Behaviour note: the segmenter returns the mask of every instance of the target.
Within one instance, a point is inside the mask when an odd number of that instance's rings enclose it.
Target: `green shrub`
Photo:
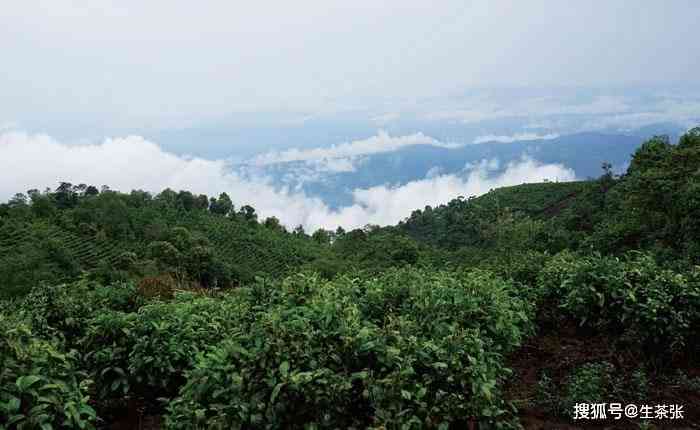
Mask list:
[[[131,333],[137,317],[137,313],[127,313],[111,310],[101,312],[89,321],[85,334],[80,341],[80,349],[85,352],[82,357],[82,365],[89,373],[95,384],[97,395],[100,399],[123,397],[130,393],[133,381],[129,374],[129,355],[133,349],[134,339]]]
[[[614,377],[614,367],[609,362],[601,362],[597,363],[588,363],[575,369],[566,381],[564,389],[563,409],[565,413],[573,415],[574,405],[578,403],[585,403],[589,404],[606,402],[614,399],[610,398],[615,386]]]
[[[242,329],[238,317],[247,312],[245,302],[237,299],[236,294],[223,298],[204,297],[193,293],[178,292],[171,301],[151,301],[136,312],[127,313],[108,309],[88,320],[84,336],[80,339],[80,348],[86,352],[83,358],[84,365],[90,372],[96,384],[100,398],[113,398],[130,394],[171,396],[183,382],[183,372],[192,366],[197,353]]]
[[[537,278],[550,256],[546,253],[534,251],[526,251],[511,255],[510,259],[499,267],[502,272],[502,276],[507,279],[512,279],[520,284],[524,286],[536,286]]]
[[[535,402],[546,411],[555,415],[556,416],[560,416],[566,413],[565,408],[566,406],[559,393],[559,389],[551,378],[547,373],[543,373],[537,383],[535,394]]]
[[[176,293],[174,300],[166,302],[156,301],[141,307],[128,332],[133,347],[129,355],[129,372],[138,385],[143,385],[142,389],[156,389],[163,390],[163,395],[174,393],[182,382],[183,372],[191,367],[197,353],[235,334],[236,330],[245,330],[238,321],[239,316],[247,313],[247,304],[234,296],[226,298],[216,298],[199,296],[193,293]]]
[[[509,284],[486,272],[472,272],[459,274],[433,273],[412,269],[392,270],[377,278],[365,280],[342,277],[329,283],[315,276],[293,276],[270,288],[264,306],[250,306],[253,314],[246,329],[230,332],[225,341],[200,354],[193,369],[186,372],[187,382],[168,406],[167,428],[237,428],[264,427],[285,428],[306,426],[330,428],[401,427],[440,427],[462,423],[474,416],[486,421],[504,418],[505,405],[500,395],[500,381],[510,373],[503,365],[503,355],[516,347],[530,330],[529,307],[512,292]],[[260,297],[260,289],[245,289],[238,299]]]
[[[360,291],[362,296],[356,298],[361,305],[363,313],[374,322],[381,325],[395,315],[407,316],[419,323],[421,328],[436,337],[452,334],[456,324],[462,329],[471,328],[479,330],[482,336],[491,339],[499,352],[507,352],[520,342],[525,335],[530,334],[531,325],[530,319],[533,309],[528,303],[520,299],[516,288],[487,271],[475,270],[454,273],[417,270],[392,270],[379,277],[363,282]]]
[[[598,256],[580,258],[571,268],[570,272],[566,274],[560,287],[563,294],[561,301],[561,308],[570,315],[575,315],[581,324],[596,328],[618,329],[617,324],[620,320],[623,304],[628,291],[628,285],[626,284],[624,264],[617,258],[606,258]]]
[[[351,393],[361,388],[362,378],[368,378],[358,370],[355,383],[350,377],[354,370],[338,371],[345,358],[352,359],[352,355],[345,355],[343,351],[351,349],[342,343],[357,342],[358,335],[367,340],[372,339],[376,329],[358,330],[343,317],[347,307],[342,304],[321,309],[315,306],[292,306],[280,304],[259,316],[259,322],[246,331],[239,332],[198,360],[194,370],[187,373],[187,384],[182,388],[180,397],[169,405],[168,428],[243,428],[273,426],[283,428],[301,423],[335,424],[340,427],[349,427],[356,421],[351,411],[362,404],[353,405],[352,401],[359,398]],[[357,311],[354,324],[360,324],[361,320]],[[363,414],[358,412],[357,419],[362,420]]]
[[[628,386],[628,392],[627,398],[633,399],[639,401],[646,399],[649,391],[649,379],[648,375],[646,371],[642,366],[633,372],[630,379]]]
[[[685,390],[696,392],[700,392],[700,376],[691,377],[686,374],[682,369],[678,369],[675,374],[669,380],[670,383],[674,384],[679,386]]]
[[[690,338],[700,326],[700,271],[696,268],[686,273],[680,273],[659,267],[651,256],[639,253],[628,254],[625,259],[597,255],[577,257],[573,254],[566,253],[551,259],[540,276],[540,289],[543,296],[556,298],[565,315],[575,319],[583,326],[615,333],[627,332],[630,338],[636,338],[650,353],[661,353],[686,349]]]
[[[68,347],[73,347],[84,334],[89,325],[89,321],[98,313],[109,309],[127,312],[136,310],[144,301],[138,294],[134,285],[127,283],[118,283],[106,286],[85,280],[81,280],[73,283],[50,286],[42,286],[34,288],[19,304],[20,312],[28,315],[34,331],[39,335],[47,338],[57,336],[66,341]]]
[[[577,255],[569,251],[563,251],[548,260],[540,272],[537,278],[537,284],[539,288],[539,294],[540,298],[546,301],[551,300],[558,300],[566,292],[569,285],[565,282],[569,277],[571,273],[575,272],[581,263],[581,258]]]
[[[116,327],[112,318],[116,315],[124,315],[139,308],[144,301],[133,284],[119,283],[106,286],[84,280],[69,284],[37,287],[18,303],[17,315],[22,315],[29,321],[34,335],[45,340],[57,339],[63,350],[79,351],[83,354],[75,354],[79,362],[80,368],[86,371],[95,384],[98,397],[104,398],[117,393],[127,393],[129,385],[124,358],[130,351],[129,340],[125,327]]]
[[[2,367],[0,374],[0,429],[28,429],[75,428],[86,429],[93,428],[96,417],[95,411],[88,403],[88,398],[85,393],[90,381],[84,378],[76,369],[76,360],[73,354],[63,354],[54,342],[35,337],[27,323],[18,318],[0,314],[0,360]]]
[[[646,371],[641,367],[630,373],[617,369],[609,362],[604,361],[600,362],[591,362],[575,368],[557,385],[547,374],[543,374],[538,382],[536,390],[536,400],[538,405],[548,412],[556,416],[571,416],[577,403],[603,403],[612,401],[617,402],[638,402],[642,403],[647,400],[649,381]]]

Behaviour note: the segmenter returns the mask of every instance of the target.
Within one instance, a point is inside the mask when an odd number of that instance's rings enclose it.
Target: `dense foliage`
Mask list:
[[[224,428],[258,426],[285,427],[314,423],[319,426],[393,427],[408,423],[432,427],[463,421],[475,416],[497,419],[508,411],[499,392],[506,370],[504,359],[532,331],[531,306],[506,282],[485,271],[454,273],[402,269],[363,279],[344,276],[330,282],[314,275],[296,275],[274,283],[263,281],[213,297],[192,292],[176,293],[174,299],[143,301],[137,289],[127,285],[102,285],[85,281],[38,290],[17,303],[17,311],[6,318],[26,319],[3,335],[5,363],[17,363],[2,375],[8,378],[8,411],[36,414],[35,408],[43,404],[72,408],[84,414],[92,411],[82,390],[89,389],[97,400],[140,394],[169,398],[168,428]],[[38,391],[61,385],[62,391],[50,398],[27,390],[36,384]],[[88,425],[93,416],[66,415],[82,425]],[[44,418],[55,424],[63,409],[49,411]]]
[[[318,277],[298,275],[262,292],[264,306],[254,310],[253,320],[230,332],[223,343],[200,355],[179,395],[169,406],[168,428],[205,428],[292,427],[311,423],[320,427],[398,427],[404,425],[436,427],[477,416],[497,418],[505,412],[499,392],[500,376],[504,374],[503,355],[518,345],[530,329],[526,303],[513,295],[509,285],[491,275],[475,272],[456,275],[409,270],[389,271],[381,277],[361,280],[342,277],[333,282],[321,281]],[[251,293],[244,291],[237,295],[248,299]]]
[[[692,129],[675,146],[660,136],[647,141],[632,157],[627,173],[615,177],[607,164],[600,179],[579,182],[530,184],[499,189],[475,198],[459,198],[438,207],[416,211],[397,226],[314,232],[310,236],[300,227],[288,232],[274,217],[260,220],[251,206],[236,207],[235,196],[211,197],[167,189],[156,195],[137,190],[126,194],[88,185],[62,183],[54,190],[30,190],[0,205],[0,428],[91,428],[107,425],[136,402],[170,428],[462,428],[477,424],[482,428],[515,425],[521,398],[511,394],[513,384],[531,385],[529,402],[562,419],[571,418],[572,404],[619,399],[646,401],[669,390],[696,390],[700,311],[700,129]],[[546,350],[553,337],[572,341],[564,346],[591,345],[578,356],[563,347],[554,352],[565,356],[561,363],[536,363],[543,370],[531,376],[515,367],[540,342]]]
[[[620,333],[638,341],[647,348],[648,353],[666,353],[697,346],[693,340],[700,331],[700,266],[683,273],[661,268],[650,255],[638,254],[629,255],[623,259],[598,255],[580,256],[569,253],[564,253],[553,258],[542,271],[540,277],[541,294],[549,299],[548,303],[557,302],[562,315],[577,320],[580,325],[596,330]]]
[[[32,325],[17,315],[9,315],[2,313],[0,317],[0,357],[2,361],[2,370],[0,374],[0,429],[11,428],[25,429],[76,428],[93,428],[96,418],[95,410],[89,405],[86,385],[89,381],[84,373],[79,370],[78,361],[74,351],[65,351],[60,342],[38,336],[32,330]]]

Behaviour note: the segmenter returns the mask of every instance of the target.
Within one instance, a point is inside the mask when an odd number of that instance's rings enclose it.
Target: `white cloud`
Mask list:
[[[290,2],[250,2],[212,1],[203,6],[198,2],[151,0],[104,1],[92,6],[69,0],[3,1],[0,17],[0,49],[3,61],[0,114],[17,120],[67,123],[106,122],[130,129],[144,123],[160,127],[171,119],[214,119],[234,111],[331,109],[338,105],[367,104],[390,96],[415,99],[445,95],[458,88],[503,86],[620,85],[641,82],[663,82],[696,83],[700,64],[699,37],[700,10],[692,1],[644,2],[644,8],[625,1],[593,2],[519,1],[373,1],[333,2],[313,0]]]
[[[382,186],[353,190],[354,204],[334,211],[318,198],[307,196],[303,192],[275,188],[263,177],[244,177],[233,171],[225,161],[182,157],[163,151],[159,146],[138,136],[105,140],[102,144],[80,145],[65,145],[48,136],[12,132],[0,134],[0,199],[6,199],[15,193],[34,188],[42,189],[47,186],[56,186],[58,181],[99,185],[105,184],[117,190],[143,189],[156,192],[168,187],[177,190],[186,189],[196,193],[216,194],[226,191],[237,205],[250,204],[255,207],[261,217],[276,216],[287,226],[304,225],[307,230],[314,230],[320,227],[334,228],[340,225],[346,228],[360,227],[368,223],[382,225],[393,224],[409,215],[412,210],[429,205],[444,203],[455,197],[481,194],[493,188],[527,182],[538,182],[545,179],[564,181],[575,179],[573,171],[561,165],[543,165],[531,159],[524,159],[508,165],[503,174],[494,177],[490,171],[496,161],[486,161],[470,171],[466,177],[455,175],[442,175],[395,186]]]
[[[474,144],[490,140],[508,143],[513,141],[534,138],[554,137],[558,135],[598,130],[612,129],[624,132],[652,124],[667,122],[689,127],[700,122],[700,96],[692,90],[677,94],[666,92],[662,93],[640,90],[629,91],[621,95],[601,95],[593,97],[579,96],[566,90],[561,90],[559,95],[533,96],[520,97],[516,94],[505,97],[493,96],[488,94],[466,98],[450,108],[442,108],[420,115],[422,119],[469,124],[492,121],[505,121],[516,118],[526,120],[522,127],[529,132],[508,136],[491,133],[476,138]]]
[[[497,170],[500,166],[500,161],[496,158],[492,158],[490,159],[482,159],[479,163],[475,163],[467,162],[462,170],[465,171],[471,171],[476,170],[484,172],[488,172]]]
[[[441,175],[444,169],[440,166],[433,166],[426,172],[425,177],[427,179],[431,179],[437,177]]]
[[[492,134],[479,136],[474,139],[473,143],[477,144],[489,142],[506,143],[512,143],[517,141],[540,140],[550,140],[559,137],[559,134],[555,133],[541,134],[525,132],[526,133],[518,133],[511,135],[494,135]]]
[[[593,130],[611,128],[625,132],[638,128],[659,123],[667,122],[676,123],[682,126],[689,128],[696,125],[700,122],[700,101],[690,100],[664,100],[657,104],[650,107],[653,109],[636,112],[622,113],[589,120],[582,124],[580,128]]]
[[[329,159],[308,161],[301,165],[295,165],[285,171],[282,177],[282,182],[299,189],[303,188],[303,184],[314,182],[322,182],[328,178],[327,174],[342,173],[350,173],[356,171],[356,166],[364,160],[356,159],[338,158],[340,159]],[[248,166],[239,166],[241,170],[245,169],[248,173],[259,176],[265,176],[265,170],[254,167],[255,170],[246,169]]]
[[[379,131],[377,135],[366,139],[353,141],[331,146],[308,149],[299,149],[295,148],[283,151],[268,152],[257,156],[252,160],[252,164],[260,166],[298,161],[320,161],[345,158],[350,160],[360,156],[394,151],[406,146],[417,145],[429,145],[450,148],[457,145],[443,143],[421,133],[395,137],[391,136],[386,131]]]
[[[590,101],[579,102],[560,97],[548,96],[517,98],[513,98],[506,100],[495,99],[487,95],[482,95],[463,100],[464,107],[427,113],[422,115],[422,119],[438,121],[445,120],[467,124],[476,123],[484,121],[518,117],[531,117],[536,118],[557,115],[596,115],[621,113],[630,111],[631,107],[623,97],[611,96],[606,95],[594,97]]]
[[[532,182],[541,182],[546,179],[554,181],[570,181],[576,178],[572,170],[556,164],[543,165],[531,159],[524,158],[517,162],[510,163],[503,174],[493,177],[488,174],[493,162],[482,163],[465,178],[455,175],[445,175],[414,181],[398,186],[381,186],[357,190],[353,194],[355,204],[340,210],[337,214],[333,214],[334,221],[342,225],[357,224],[357,219],[363,219],[365,223],[382,225],[393,224],[405,218],[414,210],[429,205],[433,206],[445,203],[459,196],[479,195],[499,187]]]
[[[328,212],[327,208],[320,200],[284,190],[276,190],[263,178],[244,178],[231,170],[225,161],[181,157],[164,151],[156,144],[137,136],[106,140],[98,145],[65,145],[46,135],[29,135],[22,133],[7,133],[0,135],[0,198],[6,198],[12,194],[34,188],[42,189],[47,186],[56,186],[58,181],[99,185],[106,184],[113,189],[125,191],[140,189],[156,192],[168,187],[178,190],[185,189],[198,193],[217,195],[224,191],[228,192],[237,205],[252,203],[263,216],[276,216],[288,225],[306,224],[306,217],[313,212]]]
[[[538,111],[536,106],[534,112],[541,114],[550,115],[558,114],[591,115],[617,113],[629,111],[631,107],[623,98],[606,95],[604,96],[598,96],[588,103],[567,105],[568,106],[558,107],[556,98],[543,98],[543,104]]]
[[[465,124],[476,123],[483,121],[497,119],[517,115],[500,107],[484,105],[482,100],[474,102],[479,104],[479,108],[448,110],[443,110],[427,113],[420,116],[423,119],[431,121],[439,121],[460,122]]]

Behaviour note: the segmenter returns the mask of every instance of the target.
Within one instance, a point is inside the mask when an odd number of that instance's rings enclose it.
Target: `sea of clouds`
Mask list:
[[[255,207],[261,218],[273,216],[290,228],[302,224],[308,232],[323,228],[335,229],[338,225],[348,229],[370,224],[383,225],[394,224],[408,216],[413,210],[441,204],[459,196],[479,195],[498,187],[545,180],[568,181],[576,179],[573,170],[559,164],[543,164],[529,157],[509,164],[497,175],[492,170],[493,160],[472,166],[460,174],[440,174],[439,170],[425,178],[398,185],[384,185],[352,190],[353,204],[334,210],[317,197],[307,195],[301,190],[275,186],[263,175],[242,175],[227,161],[181,156],[166,151],[157,144],[138,136],[105,139],[102,143],[79,145],[66,144],[48,135],[0,130],[0,201],[5,201],[16,193],[35,188],[55,187],[59,181],[108,186],[112,189],[127,192],[136,188],[156,193],[166,188],[216,195],[226,191],[237,206],[249,204]],[[256,162],[263,164],[295,160],[347,160],[355,155],[386,151],[414,144],[443,145],[434,139],[421,134],[396,137],[380,134],[372,138],[314,152],[271,153],[257,158]]]

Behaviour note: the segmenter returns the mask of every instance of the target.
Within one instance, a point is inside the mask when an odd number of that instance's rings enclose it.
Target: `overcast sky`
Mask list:
[[[700,3],[692,0],[638,1],[411,1],[240,1],[122,0],[114,1],[3,1],[0,17],[0,95],[0,126],[36,120],[70,123],[110,122],[121,127],[172,126],[242,111],[320,111],[381,104],[383,100],[443,96],[472,87],[533,86],[620,86],[652,82],[696,84],[700,67]]]
[[[137,188],[158,192],[167,187],[217,195],[226,190],[238,205],[253,204],[262,216],[277,216],[289,227],[301,224],[309,228],[395,223],[417,208],[446,202],[455,197],[481,194],[494,187],[528,182],[575,179],[574,171],[561,164],[544,164],[526,157],[493,171],[502,161],[495,158],[456,174],[441,174],[438,165],[423,178],[401,184],[388,177],[383,185],[352,190],[352,204],[336,210],[302,190],[276,187],[267,176],[247,177],[234,169],[230,161],[245,154],[258,166],[291,161],[307,163],[316,175],[353,171],[356,158],[418,144],[451,147],[450,138],[466,144],[488,140],[507,143],[585,130],[626,130],[667,121],[687,128],[700,121],[700,2],[692,0],[578,1],[412,1],[264,1],[120,0],[116,1],[0,0],[0,201],[31,188],[55,187],[59,181],[108,185],[122,192]],[[406,121],[398,136],[376,131],[398,121]]]

